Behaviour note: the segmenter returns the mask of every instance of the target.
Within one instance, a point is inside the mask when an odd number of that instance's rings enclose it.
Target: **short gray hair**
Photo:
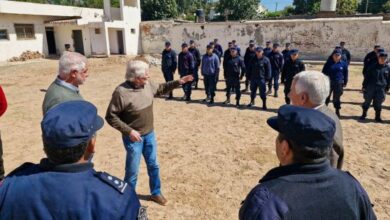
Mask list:
[[[295,91],[298,95],[299,94],[303,92],[307,93],[309,97],[309,99],[313,104],[320,105],[324,104],[327,97],[329,96],[330,92],[330,84],[328,76],[327,76],[322,73],[318,71],[303,71],[294,76],[295,86]]]
[[[134,81],[135,78],[141,77],[145,76],[146,72],[149,68],[149,66],[146,62],[138,60],[133,60],[128,62],[127,67],[125,78],[126,80],[130,81]]]
[[[76,52],[69,52],[65,51],[61,57],[59,61],[59,72],[58,74],[61,79],[67,79],[72,71],[75,71],[80,72],[85,69],[87,62],[87,58],[81,54]]]

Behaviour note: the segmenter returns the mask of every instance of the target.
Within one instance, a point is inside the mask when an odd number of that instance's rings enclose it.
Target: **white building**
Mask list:
[[[0,61],[5,61],[12,57],[18,56],[26,50],[38,51],[46,55],[56,54],[59,55],[65,50],[65,45],[70,46],[70,50],[79,52],[88,56],[108,56],[114,54],[136,55],[139,51],[139,28],[141,20],[140,0],[120,0],[120,8],[115,8],[111,7],[111,0],[104,0],[104,9],[98,9],[30,3],[23,2],[5,1],[0,1]]]

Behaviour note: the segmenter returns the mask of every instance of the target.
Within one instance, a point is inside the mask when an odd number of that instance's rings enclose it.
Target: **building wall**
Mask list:
[[[90,30],[91,29],[86,26],[71,25],[67,24],[68,25],[56,25],[54,28],[54,33],[56,42],[57,52],[58,54],[62,54],[65,50],[65,44],[70,44],[72,52],[73,51],[75,51],[72,35],[72,31],[75,30],[81,30],[83,39],[84,51],[85,55],[87,56],[91,55],[92,51],[91,50],[92,48],[91,43]]]
[[[15,56],[20,56],[23,52],[28,50],[33,51],[39,51],[40,53],[47,54],[48,52],[45,30],[44,22],[48,17],[36,16],[19,15],[5,14],[0,14],[0,29],[7,29],[8,35],[9,40],[0,40],[0,61],[4,61],[9,59]],[[23,40],[18,40],[16,36],[14,25],[15,23],[28,24],[34,24],[35,39]]]
[[[249,40],[253,39],[260,45],[264,46],[266,41],[278,42],[282,44],[287,42],[291,42],[293,47],[301,50],[301,54],[304,59],[323,60],[328,57],[335,45],[342,41],[347,41],[346,47],[350,50],[355,61],[361,61],[367,52],[372,50],[374,44],[378,43],[382,45],[386,50],[390,50],[390,22],[384,21],[382,17],[371,17],[369,18],[336,18],[316,19],[306,20],[302,19],[296,20],[272,20],[240,23],[236,22],[226,22],[201,24],[193,23],[178,23],[158,21],[141,23],[141,41],[143,53],[160,53],[164,47],[164,42],[168,40],[172,42],[173,47],[178,51],[182,42],[188,42],[191,38],[197,42],[202,53],[205,52],[206,45],[215,38],[218,38],[223,47],[226,49],[228,42],[234,39],[237,40],[239,46],[244,50],[248,45]]]
[[[108,29],[109,40],[110,50],[110,54],[118,54],[119,52],[119,47],[118,43],[117,32],[119,29],[110,29],[112,28]]]

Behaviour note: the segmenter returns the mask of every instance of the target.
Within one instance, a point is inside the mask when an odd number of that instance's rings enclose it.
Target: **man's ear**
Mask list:
[[[301,101],[304,105],[305,104],[309,102],[309,97],[307,93],[305,92],[304,91],[301,95]]]
[[[283,156],[283,161],[285,164],[289,164],[293,163],[293,153],[291,148],[287,140],[283,140],[280,144],[281,153],[280,151],[282,158]]]
[[[95,149],[96,137],[92,138],[89,142],[86,150],[86,152],[91,153],[95,153]]]

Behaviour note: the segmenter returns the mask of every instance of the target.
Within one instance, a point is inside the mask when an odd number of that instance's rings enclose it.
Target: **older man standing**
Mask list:
[[[239,220],[298,219],[321,219],[325,220],[336,219],[361,219],[372,220],[376,219],[369,196],[357,180],[348,173],[332,168],[326,158],[330,149],[335,131],[335,124],[333,120],[317,110],[286,105],[279,108],[278,115],[267,120],[268,125],[278,132],[275,149],[280,166],[272,169],[261,179],[259,184],[249,193],[240,210],[239,215]]]
[[[78,53],[74,52],[64,52],[59,61],[59,69],[57,78],[54,81],[49,87],[47,91],[43,102],[42,109],[44,114],[50,109],[54,106],[58,104],[66,101],[75,100],[83,100],[83,99],[79,92],[79,85],[83,84],[88,76],[88,72],[87,61],[86,57]]]
[[[330,85],[329,78],[325,75],[317,71],[304,71],[294,76],[291,86],[289,97],[291,99],[292,105],[315,109],[316,109],[323,113],[334,120],[336,125],[336,131],[333,140],[333,148],[330,153],[329,158],[333,167],[340,169],[342,168],[344,156],[343,139],[343,134],[341,124],[339,119],[336,114],[332,111],[325,105],[325,101],[329,93]]]
[[[145,62],[139,61],[130,61],[127,66],[126,77],[126,81],[118,86],[113,93],[112,98],[107,110],[106,117],[107,122],[113,127],[122,133],[123,141],[125,148],[127,152],[126,161],[125,181],[127,182],[135,189],[136,187],[140,161],[142,154],[146,162],[149,178],[149,183],[151,196],[151,200],[161,205],[166,205],[167,201],[161,193],[161,187],[159,169],[159,165],[157,159],[157,145],[154,131],[153,116],[153,100],[154,96],[168,93],[183,84],[190,83],[193,79],[193,75],[188,75],[176,81],[173,81],[162,84],[156,84],[148,80],[149,78],[149,66]]]

